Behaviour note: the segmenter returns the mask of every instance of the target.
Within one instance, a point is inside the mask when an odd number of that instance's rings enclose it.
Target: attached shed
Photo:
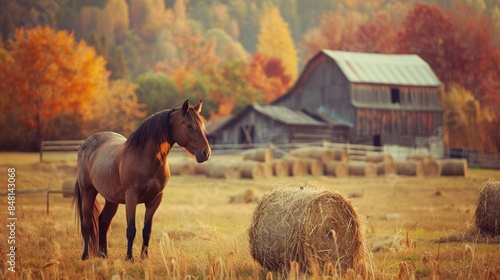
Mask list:
[[[349,133],[349,141],[353,143],[368,144],[380,146],[390,144],[406,146],[415,146],[419,143],[426,142],[441,129],[443,120],[443,111],[439,104],[439,98],[441,83],[428,64],[417,55],[402,55],[376,54],[323,50],[310,60],[293,88],[288,92],[276,100],[272,104],[289,108],[295,110],[306,108],[319,114],[326,115],[338,122],[346,124],[352,127]]]
[[[254,104],[248,106],[238,114],[227,119],[224,119],[207,124],[208,136],[210,144],[244,144],[267,143],[319,142],[324,141],[346,142],[349,126],[344,124],[329,122],[315,118],[299,110],[292,110],[284,106],[262,105]]]

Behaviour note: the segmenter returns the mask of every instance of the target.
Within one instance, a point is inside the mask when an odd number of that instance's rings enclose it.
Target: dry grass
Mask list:
[[[124,206],[120,206],[109,233],[109,258],[105,260],[94,258],[84,262],[80,261],[82,242],[74,223],[74,214],[70,210],[70,199],[57,195],[51,196],[50,215],[46,215],[45,195],[18,195],[16,200],[17,226],[17,279],[169,279],[235,279],[280,278],[277,274],[263,275],[250,255],[247,234],[255,204],[228,204],[229,197],[249,188],[264,192],[278,182],[299,186],[306,181],[346,195],[355,192],[363,193],[362,197],[353,198],[352,202],[363,222],[365,236],[370,247],[382,244],[377,252],[373,252],[372,263],[376,279],[396,279],[410,275],[409,279],[428,279],[439,276],[443,279],[494,279],[492,275],[500,276],[500,244],[487,244],[472,240],[436,244],[435,240],[450,235],[467,232],[474,226],[474,213],[482,184],[489,179],[500,179],[500,171],[470,169],[468,177],[446,177],[430,178],[389,176],[344,178],[306,176],[294,178],[274,178],[251,181],[236,179],[213,179],[202,176],[182,176],[172,177],[166,188],[163,202],[155,217],[148,261],[140,261],[139,255],[144,207],[138,206],[137,236],[134,246],[136,263],[124,262],[126,247]],[[37,163],[38,155],[0,153],[1,175],[5,183],[6,167],[16,167],[17,190],[36,189],[61,189],[63,179],[73,174],[74,166],[68,167],[60,163]],[[5,246],[6,238],[1,243],[0,279],[6,278]],[[6,217],[6,198],[0,197],[0,215]],[[0,227],[0,236],[7,236],[7,227]],[[214,156],[211,161],[222,161]]]

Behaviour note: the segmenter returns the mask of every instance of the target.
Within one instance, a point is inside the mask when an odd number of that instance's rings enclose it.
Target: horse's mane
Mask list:
[[[173,109],[169,109],[158,112],[152,115],[142,122],[136,130],[130,135],[125,144],[125,149],[146,147],[148,141],[152,139],[155,149],[155,154],[160,154],[160,162],[166,157],[167,151],[162,151],[162,144],[168,141],[172,147],[173,143],[172,138],[172,128],[170,127],[169,120],[172,112],[180,109],[178,107]],[[191,108],[189,107],[187,117],[195,123],[198,129],[204,129],[204,119]]]

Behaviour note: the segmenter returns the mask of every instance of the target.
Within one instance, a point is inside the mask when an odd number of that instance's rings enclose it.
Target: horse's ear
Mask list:
[[[188,99],[183,103],[182,108],[182,112],[185,116],[187,114],[190,106],[189,99]]]
[[[198,113],[200,113],[202,108],[202,100],[200,100],[198,104],[195,106],[194,105],[194,110]]]

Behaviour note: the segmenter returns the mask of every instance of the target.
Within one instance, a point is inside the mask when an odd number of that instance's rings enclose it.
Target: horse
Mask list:
[[[170,172],[167,162],[167,156],[172,147],[176,143],[195,156],[197,162],[201,163],[209,159],[211,150],[205,134],[205,120],[200,114],[202,106],[201,99],[196,106],[191,106],[188,98],[181,107],[162,111],[154,114],[141,123],[128,139],[118,133],[110,132],[101,132],[93,134],[84,141],[79,150],[77,160],[77,177],[75,185],[73,203],[77,213],[83,239],[83,247],[82,260],[89,259],[89,248],[95,252],[98,246],[97,256],[107,258],[107,232],[111,222],[118,209],[119,204],[125,204],[127,225],[126,234],[128,243],[127,247],[126,260],[133,261],[132,245],[136,234],[135,220],[137,204],[144,203],[146,208],[144,219],[143,238],[141,258],[147,258],[152,226],[153,217],[162,200],[163,190],[167,183],[170,176]],[[98,193],[104,197],[105,202],[102,212],[99,202],[95,199]]]

